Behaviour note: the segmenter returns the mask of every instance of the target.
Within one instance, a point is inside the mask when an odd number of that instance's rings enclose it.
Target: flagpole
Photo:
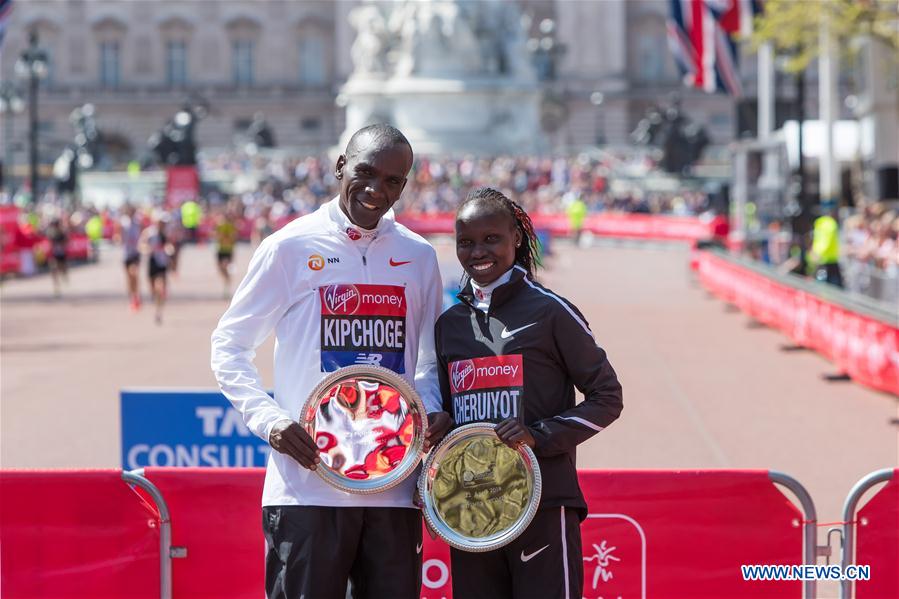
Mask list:
[[[775,92],[774,51],[770,42],[760,45],[757,56],[758,76],[757,138],[763,143],[763,168],[760,186],[778,194],[782,192],[779,171],[778,156],[775,150],[767,144],[771,139],[775,126]]]
[[[764,43],[759,48],[757,56],[758,72],[758,80],[757,117],[758,139],[767,140],[771,135],[774,129],[774,66],[773,49],[770,43]]]
[[[824,9],[820,32],[820,43],[821,51],[819,61],[819,110],[820,118],[825,128],[824,145],[819,164],[819,177],[820,197],[821,201],[836,199],[839,189],[839,182],[834,147],[834,126],[838,113],[837,82],[838,74],[834,38],[829,21],[829,11]]]

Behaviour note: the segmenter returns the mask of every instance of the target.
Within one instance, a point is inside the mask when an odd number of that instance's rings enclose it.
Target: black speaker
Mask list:
[[[841,181],[840,192],[840,200],[839,205],[851,208],[855,208],[855,203],[853,194],[852,177],[852,171],[848,168],[842,168],[840,176]]]
[[[899,199],[899,167],[894,165],[890,166],[885,166],[877,168],[877,182],[878,200],[895,200]]]

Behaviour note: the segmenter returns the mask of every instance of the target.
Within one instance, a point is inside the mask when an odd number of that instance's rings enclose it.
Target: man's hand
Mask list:
[[[315,470],[317,465],[320,461],[318,449],[310,436],[299,423],[289,420],[283,420],[276,423],[271,430],[269,437],[269,443],[273,449],[292,458],[305,468]]]
[[[514,417],[510,417],[496,425],[495,431],[500,440],[512,448],[516,448],[524,444],[533,449],[535,445],[535,440],[529,429]]]
[[[453,423],[451,416],[445,411],[428,413],[428,427],[425,438],[423,450],[425,452],[429,451],[431,447],[439,443],[451,427]]]

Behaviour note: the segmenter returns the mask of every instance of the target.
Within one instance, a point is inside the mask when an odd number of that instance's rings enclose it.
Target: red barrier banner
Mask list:
[[[579,475],[590,509],[582,528],[585,583],[582,596],[587,599],[616,597],[642,599],[646,597],[684,598],[801,597],[801,582],[743,581],[740,566],[744,564],[800,564],[802,560],[802,515],[773,484],[765,471],[585,471]],[[119,471],[2,472],[0,481],[3,498],[0,522],[3,531],[2,564],[4,597],[155,597],[159,592],[158,516],[121,480]],[[186,557],[172,559],[173,598],[207,597],[221,599],[259,596],[264,586],[264,553],[260,501],[264,470],[236,468],[147,468],[143,474],[159,489],[169,508],[173,546],[186,550]],[[449,547],[424,535],[422,598],[452,598]]]
[[[801,582],[743,581],[740,566],[744,564],[802,564],[802,514],[769,479],[767,471],[723,471],[584,471],[579,474],[590,512],[582,527],[583,553],[585,581],[583,595],[586,599],[663,597],[671,599],[683,598],[802,597]]]
[[[591,510],[581,527],[584,569],[583,599],[664,597],[668,599],[798,597],[803,595],[800,581],[743,581],[741,564],[802,564],[802,513],[771,483],[766,471],[581,471],[578,476]],[[452,598],[449,550],[445,543],[424,539],[422,598]]]
[[[0,275],[10,273],[18,273],[21,267],[20,248],[16,242],[18,226],[18,219],[19,211],[18,207],[10,205],[2,205],[0,208]]]
[[[855,582],[856,599],[894,599],[899,597],[899,469],[894,469],[892,477],[858,512],[856,518],[856,553],[854,564],[871,566],[871,580]]]
[[[178,206],[184,202],[195,199],[199,196],[200,184],[198,170],[196,166],[171,166],[166,169],[166,206],[171,208]]]
[[[585,220],[584,229],[600,236],[666,240],[700,241],[713,238],[721,225],[720,220],[708,220],[697,217],[684,217],[657,215],[602,213],[588,216]]]
[[[74,598],[94,599],[132,597],[138,599],[159,598],[160,576],[158,515],[140,499],[122,479],[120,470],[72,471],[8,471],[0,471],[0,529],[2,536],[0,547],[0,567],[3,599]]]
[[[432,214],[420,213],[404,212],[396,216],[397,221],[413,231],[421,235],[444,234],[454,234],[454,227],[455,217],[454,213],[430,213]]]
[[[170,512],[173,546],[187,547],[187,558],[172,560],[173,599],[206,597],[218,599],[255,597],[264,595],[264,567],[265,549],[262,531],[261,497],[265,471],[261,468],[145,468],[144,474],[162,493]]]
[[[11,247],[5,246],[0,249],[0,274],[19,273],[21,270],[21,254],[19,249],[15,246]]]
[[[844,308],[806,291],[791,287],[705,251],[695,253],[700,280],[706,288],[766,325],[779,329],[800,345],[820,352],[854,380],[876,389],[899,395],[899,328]]]
[[[722,230],[722,224],[726,228],[726,221],[722,222],[722,218],[709,220],[697,217],[679,217],[675,216],[619,213],[599,213],[589,215],[585,218],[582,229],[599,236],[659,240],[675,240],[694,241],[711,239]],[[418,213],[404,212],[397,216],[397,221],[421,235],[436,234],[452,234],[454,230],[454,213]],[[533,213],[532,219],[535,229],[548,231],[556,236],[569,236],[573,233],[568,216],[563,214]]]

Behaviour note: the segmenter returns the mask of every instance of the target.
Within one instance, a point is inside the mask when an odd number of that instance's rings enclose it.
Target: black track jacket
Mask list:
[[[476,309],[470,282],[457,296],[463,301],[442,314],[435,324],[435,344],[438,357],[438,373],[444,409],[453,417],[456,426],[481,421],[497,422],[514,415],[528,426],[536,441],[534,452],[538,458],[543,482],[541,507],[570,507],[578,509],[583,520],[587,512],[587,506],[578,483],[576,468],[576,447],[616,420],[622,411],[622,388],[604,350],[598,346],[583,315],[568,301],[525,277],[525,269],[515,265],[510,281],[494,289],[488,313]],[[585,401],[575,405],[575,387],[584,394]]]

